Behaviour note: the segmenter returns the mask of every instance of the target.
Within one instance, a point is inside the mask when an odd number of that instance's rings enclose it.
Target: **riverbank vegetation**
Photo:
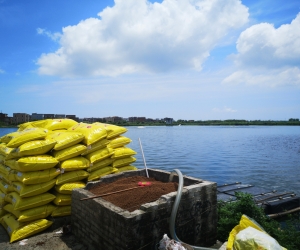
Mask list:
[[[200,126],[248,126],[252,125],[257,126],[300,126],[300,120],[295,118],[291,118],[287,121],[281,120],[276,121],[272,120],[239,120],[235,119],[221,120],[184,120],[180,119],[176,121],[174,120],[172,124],[167,124],[163,119],[159,120],[154,120],[142,122],[137,121],[131,122],[124,120],[114,122],[110,122],[101,120],[99,122],[117,125],[120,126],[177,126],[191,125]],[[9,125],[3,122],[0,122],[0,127],[17,127],[18,124]],[[85,123],[89,123],[88,121],[84,121]]]
[[[227,120],[182,120],[180,119],[176,121],[173,121],[172,126],[186,125],[210,126],[248,126],[252,125],[263,126],[300,126],[300,122],[299,119],[294,119],[292,118],[287,121],[259,120],[237,120],[233,119]],[[110,124],[115,124],[121,126],[164,126],[167,124],[162,120],[160,120],[148,122],[130,122],[123,120],[125,121],[120,121]]]
[[[300,249],[300,217],[299,213],[285,217],[284,220],[280,222],[274,219],[269,218],[265,213],[264,210],[256,205],[251,195],[244,193],[236,193],[237,201],[228,202],[220,201],[218,203],[218,239],[223,242],[227,241],[227,240],[232,229],[237,225],[238,225],[242,215],[244,214],[253,219],[263,227],[268,234],[272,237],[277,240],[280,245],[288,249]]]

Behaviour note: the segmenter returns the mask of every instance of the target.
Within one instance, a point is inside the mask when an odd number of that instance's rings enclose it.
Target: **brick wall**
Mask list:
[[[112,182],[122,177],[127,177],[139,175],[146,176],[145,170],[137,170],[104,177],[99,181],[88,183],[85,189],[75,189],[72,193],[72,212],[71,216],[72,226],[72,233],[79,238],[80,241],[91,249],[122,249],[126,250],[149,249],[155,249],[155,245],[161,240],[165,233],[171,238],[169,231],[169,222],[172,209],[176,197],[177,191],[163,196],[155,202],[144,204],[137,211],[129,212],[118,207],[100,198],[91,199],[82,201],[80,199],[94,196],[88,190],[102,182]],[[190,177],[184,176],[184,185],[181,202],[178,210],[176,222],[176,231],[178,238],[184,242],[192,245],[205,246],[211,246],[216,242],[217,232],[217,214],[216,210],[217,196],[216,183],[205,181]],[[148,169],[149,176],[161,181],[168,181],[170,176],[170,172],[158,170]],[[178,177],[175,175],[173,181],[177,181]]]

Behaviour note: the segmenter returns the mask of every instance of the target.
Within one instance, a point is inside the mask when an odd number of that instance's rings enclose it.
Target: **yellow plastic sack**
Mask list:
[[[45,154],[55,147],[56,141],[52,139],[47,139],[43,140],[35,140],[22,144],[18,149],[19,157],[21,156],[25,156],[40,155]]]
[[[4,156],[5,160],[6,158],[11,152],[14,148],[10,148],[5,145],[7,144],[2,144],[0,148],[0,154]]]
[[[57,151],[53,151],[53,156],[59,161],[63,161],[80,155],[86,150],[86,146],[81,144],[78,144],[71,146],[67,148]]]
[[[109,158],[104,159],[99,161],[95,163],[91,163],[89,168],[87,168],[87,171],[90,172],[97,170],[101,168],[106,167],[112,164],[114,160],[113,159],[109,157]]]
[[[30,141],[35,140],[44,139],[46,136],[48,132],[48,130],[40,128],[32,128],[30,129],[26,129],[22,131],[18,132],[18,134],[14,135],[12,139],[7,143],[7,147],[14,148],[18,147],[23,144]]]
[[[77,170],[86,169],[88,168],[90,164],[89,160],[81,156],[76,156],[78,157],[75,157],[65,160],[60,163],[60,168],[65,172]]]
[[[1,192],[7,194],[13,191],[14,190],[11,184],[10,184],[3,180],[0,180],[0,188]]]
[[[55,197],[54,195],[47,192],[35,196],[23,198],[21,198],[17,192],[12,192],[8,194],[7,194],[5,198],[6,200],[12,204],[15,210],[26,210],[32,208],[33,208],[44,205],[49,203],[55,199]]]
[[[0,154],[0,163],[3,163],[5,159],[5,156],[4,155]]]
[[[54,167],[58,164],[58,160],[55,158],[49,155],[39,155],[37,156],[31,156],[23,157],[17,160],[16,164],[9,165],[11,168],[16,170],[20,172],[26,172],[42,170],[49,169]]]
[[[4,207],[7,203],[7,201],[5,199],[6,194],[0,190],[0,207]]]
[[[80,181],[86,179],[89,175],[89,173],[83,170],[79,170],[75,171],[72,171],[63,173],[59,175],[56,179],[56,185],[61,185],[69,182],[73,182]]]
[[[107,130],[107,139],[111,139],[123,134],[126,132],[127,132],[127,130],[126,128],[115,125],[102,123],[97,122],[94,124],[96,124],[102,127]]]
[[[118,136],[114,138],[110,140],[110,141],[108,145],[108,147],[115,148],[123,147],[124,146],[130,143],[131,141],[132,140],[124,136]]]
[[[2,208],[0,208],[0,219],[1,221],[1,217],[2,217],[7,214],[8,214],[8,212]]]
[[[41,219],[28,223],[22,223],[17,221],[15,216],[11,214],[7,214],[1,218],[1,223],[8,233],[10,237],[10,243],[23,239],[36,234],[46,229],[51,226],[53,222],[49,221],[45,219]]]
[[[51,130],[57,130],[68,129],[73,126],[77,124],[77,122],[71,119],[65,118],[67,119],[47,119],[47,125],[45,127],[46,129]]]
[[[250,226],[245,229],[242,230],[236,235],[233,247],[236,250],[243,250],[247,249],[260,250],[282,250],[286,248],[281,247],[277,241],[266,233],[256,229]]]
[[[37,184],[29,185],[24,184],[20,182],[13,182],[12,186],[13,186],[15,192],[17,192],[22,198],[25,197],[29,197],[38,195],[44,193],[48,191],[53,187],[55,186],[56,180],[54,179],[47,182]]]
[[[52,212],[51,216],[54,217],[59,217],[64,216],[71,215],[71,205],[66,205],[68,206],[57,206],[53,212]]]
[[[18,219],[19,222],[26,222],[34,220],[42,219],[46,218],[50,215],[51,215],[54,210],[55,210],[55,206],[51,204],[47,204],[41,206],[26,210],[20,212]]]
[[[82,133],[83,134],[85,138],[84,137],[83,143],[86,145],[90,145],[99,141],[107,137],[107,131],[101,126],[94,123],[92,124],[82,123],[78,123],[78,124],[68,129],[69,131],[73,131]]]
[[[117,173],[127,171],[137,170],[139,168],[134,167],[136,166],[132,166],[128,165],[130,166],[126,166],[122,167],[116,169],[118,169]]]
[[[17,131],[15,132],[13,132],[5,135],[0,138],[0,142],[5,143],[5,144],[9,143],[11,139],[15,136],[19,134],[19,132]]]
[[[14,209],[12,204],[10,203],[8,203],[2,208],[9,213],[13,214],[16,218],[20,218],[19,217],[21,213],[21,212],[20,210],[16,210]]]
[[[68,195],[72,194],[72,190],[78,188],[84,188],[86,186],[84,182],[83,182],[77,181],[79,182],[71,182],[59,185],[56,185],[55,188],[56,191],[61,194],[70,194]]]
[[[14,209],[12,204],[7,204],[4,208],[6,211],[12,214],[16,217],[19,222],[25,222],[32,221],[34,220],[47,218],[48,216],[52,214],[52,213],[56,207],[54,205],[50,204],[43,205],[38,207],[21,211],[20,210],[16,210]]]
[[[112,166],[116,168],[118,168],[126,166],[131,164],[132,163],[136,161],[136,158],[131,156],[128,157],[119,159],[115,159],[113,162]]]
[[[16,175],[16,180],[23,183],[24,184],[29,185],[42,183],[47,182],[55,178],[60,174],[60,170],[55,168],[51,168],[49,169],[44,170],[29,172],[17,172]]]
[[[19,148],[11,148],[8,147],[1,149],[7,153],[5,159],[6,160],[17,158],[21,157],[21,154],[19,152]]]
[[[69,131],[66,131],[62,132],[53,132],[48,134],[47,138],[54,140],[57,142],[55,146],[54,145],[54,150],[61,150],[77,144],[81,142],[84,138],[84,136],[82,133]]]
[[[47,126],[48,120],[46,119],[44,120],[40,120],[29,122],[24,123],[19,125],[18,127],[19,127],[18,131],[22,131],[26,129],[33,128],[45,128],[46,124]]]
[[[17,172],[16,170],[11,170],[8,175],[7,177],[6,175],[6,179],[10,182],[17,181],[17,176],[16,178]]]
[[[6,176],[8,176],[10,172],[12,169],[11,167],[7,166],[2,163],[0,163],[0,173],[1,173]]]
[[[86,151],[81,155],[86,155],[93,152],[106,147],[109,143],[109,140],[105,139],[103,139],[99,141],[88,146],[87,147]]]
[[[118,171],[118,169],[111,167],[105,167],[100,169],[99,169],[90,173],[90,175],[88,177],[88,181],[91,181],[96,180],[104,176],[114,173]]]
[[[235,226],[230,233],[229,236],[226,248],[228,250],[234,250],[232,249],[238,250],[233,247],[234,245],[235,240],[238,233],[247,228],[250,227],[255,229],[266,234],[267,236],[267,234],[265,231],[256,221],[245,215],[242,215],[242,216],[240,220],[239,225]],[[256,248],[256,247],[254,242],[252,238],[252,243],[250,243],[255,248],[248,248],[251,249],[264,250],[265,248]],[[268,249],[266,247],[266,250],[270,250]],[[282,250],[286,249],[284,248],[282,248]],[[247,248],[242,248],[245,249],[249,249]],[[247,244],[249,244],[248,243],[244,243]]]
[[[7,179],[7,176],[0,172],[0,181],[3,181],[9,184],[12,184],[12,182]]]
[[[55,193],[56,198],[53,201],[54,204],[58,206],[62,206],[71,205],[71,194],[65,194]]]
[[[113,155],[114,151],[112,148],[110,148],[106,147],[106,148],[101,149],[91,153],[85,156],[90,162],[94,164],[95,163],[105,159]]]
[[[135,155],[136,153],[137,152],[132,149],[127,147],[123,147],[119,148],[115,148],[114,150],[114,153],[111,158],[115,159],[119,159],[124,158]]]

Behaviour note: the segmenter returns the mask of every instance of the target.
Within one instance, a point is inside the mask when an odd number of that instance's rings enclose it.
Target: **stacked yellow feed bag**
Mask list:
[[[30,122],[24,123],[20,125],[18,130],[21,131],[30,128],[44,128],[50,131],[66,130],[73,126],[77,124],[77,122],[71,119],[44,119],[46,120],[41,120]]]
[[[55,204],[55,209],[51,215],[51,216],[56,217],[70,215],[71,213],[71,195],[72,189],[77,188],[81,188],[85,187],[85,180],[88,176],[88,172],[84,170],[89,167],[89,162],[84,158],[80,156],[86,149],[85,145],[81,143],[84,139],[83,133],[59,129],[61,130],[57,130],[50,132],[47,138],[57,141],[51,153],[55,159],[59,162],[58,166],[60,169],[60,174],[56,178],[53,194],[57,197],[53,201],[54,206]]]
[[[108,147],[113,149],[114,153],[112,156],[113,161],[112,165],[113,167],[118,169],[117,173],[118,172],[121,172],[129,170],[134,170],[138,169],[130,164],[134,163],[137,159],[133,156],[137,153],[135,151],[128,147],[128,145],[131,141],[132,140],[124,136],[128,129],[121,127],[113,125],[105,124],[104,125],[108,132],[108,134],[107,138],[110,142],[108,145]]]
[[[127,146],[132,141],[123,135],[128,129],[114,125],[99,123],[88,124],[84,123],[78,123],[70,119],[49,119],[45,120],[25,123],[20,125],[18,131],[6,135],[0,138],[0,222],[8,231],[12,242],[34,234],[50,226],[51,222],[46,219],[48,216],[57,217],[71,214],[71,193],[74,188],[85,188],[86,182],[97,180],[106,175],[129,170],[136,170],[137,168],[131,165],[137,159],[133,156],[137,153]]]
[[[91,181],[93,177],[93,173],[89,170],[94,164],[99,162],[109,157],[113,153],[108,151],[106,146],[110,142],[106,139],[107,135],[107,131],[101,126],[95,123],[91,124],[84,123],[80,123],[72,127],[68,130],[70,131],[82,133],[84,136],[82,143],[86,146],[85,150],[81,154],[84,159],[88,162],[87,170],[89,174],[88,175],[87,181]],[[111,168],[106,171],[102,176],[108,174],[115,172],[115,170]],[[99,179],[101,176],[96,177]]]
[[[54,192],[56,196],[55,200],[53,202],[56,206],[56,208],[52,215],[54,217],[70,215],[71,213],[71,198],[72,190],[76,188],[84,188],[86,184],[86,180],[89,174],[86,170],[89,166],[89,161],[81,156],[76,156],[68,159],[64,160],[59,163],[61,173],[56,179],[55,191]]]
[[[97,146],[93,143],[84,155],[91,163],[91,165],[88,169],[90,174],[87,181],[93,181],[98,179],[106,175],[128,170],[136,170],[137,168],[129,165],[137,160],[131,156],[137,153],[130,148],[126,148],[131,151],[130,155],[119,157],[119,155],[115,158],[115,153],[121,148],[130,143],[131,141],[130,139],[122,135],[127,132],[127,129],[119,126],[101,123],[94,123],[95,126],[98,126],[106,131],[106,137],[100,141]]]
[[[0,218],[0,222],[7,231],[10,236],[10,242],[16,241],[37,233],[51,226],[52,222],[45,219],[52,213],[55,207],[49,203],[56,197],[48,191],[55,185],[55,177],[59,174],[54,167],[59,163],[52,155],[45,154],[54,147],[55,141],[45,139],[48,133],[47,129],[36,127],[29,127],[7,135],[1,138],[2,143],[0,152],[2,161],[0,166],[1,178],[1,183],[0,187],[1,191],[0,197],[4,197],[4,202],[1,198],[2,207],[1,212],[6,214]]]

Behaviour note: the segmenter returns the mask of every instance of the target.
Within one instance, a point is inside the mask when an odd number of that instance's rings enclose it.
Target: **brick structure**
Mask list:
[[[164,234],[168,234],[171,237],[169,230],[169,222],[172,209],[176,196],[177,192],[170,193],[166,195],[161,196],[157,201],[141,205],[140,209],[131,212],[124,210],[101,198],[90,199],[81,202],[80,199],[94,196],[88,190],[100,183],[112,182],[122,177],[141,176],[146,176],[146,172],[143,168],[142,170],[124,172],[119,174],[104,176],[100,181],[88,183],[85,189],[74,189],[72,193],[72,211],[71,215],[72,227],[72,232],[83,244],[87,245],[89,249],[114,249],[123,250],[151,249],[155,249],[156,244],[161,240]],[[190,177],[184,176],[184,185],[181,202],[178,210],[176,222],[176,232],[178,237],[184,242],[192,245],[203,246],[211,246],[216,242],[217,234],[217,211],[216,207],[217,199],[217,188],[216,183],[205,181]],[[157,180],[165,182],[169,181],[170,172],[160,170],[148,169],[149,177],[153,177]],[[178,177],[175,175],[172,181],[178,181]]]

